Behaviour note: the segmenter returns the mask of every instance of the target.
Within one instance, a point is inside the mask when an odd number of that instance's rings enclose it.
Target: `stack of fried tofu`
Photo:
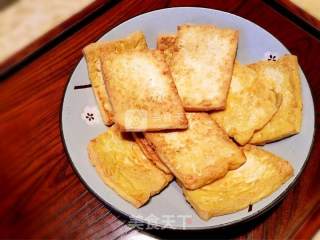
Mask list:
[[[147,203],[152,196],[159,193],[174,179],[181,187],[186,199],[202,219],[207,220],[212,217],[235,212],[247,207],[274,192],[293,175],[293,169],[289,162],[256,146],[281,139],[299,133],[301,125],[302,105],[298,61],[294,55],[286,55],[275,61],[261,61],[248,65],[241,64],[236,58],[239,32],[233,29],[223,29],[210,25],[196,25],[186,24],[178,26],[176,34],[165,34],[158,36],[157,49],[148,49],[143,32],[135,32],[125,38],[116,41],[92,43],[83,49],[87,63],[89,75],[103,121],[110,128],[89,143],[88,148],[90,160],[105,183],[123,198],[138,208]]]

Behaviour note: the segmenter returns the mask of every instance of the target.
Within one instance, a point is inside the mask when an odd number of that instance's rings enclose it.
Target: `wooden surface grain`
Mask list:
[[[278,0],[278,2],[298,17],[302,19],[309,24],[319,31],[320,31],[320,22],[318,19],[307,12],[293,3],[289,0]]]
[[[319,228],[319,224],[320,186],[319,178],[320,168],[320,100],[320,77],[319,73],[320,51],[320,41],[291,22],[264,2],[257,0],[223,0],[209,1],[187,0],[177,1],[123,0],[85,21],[77,28],[69,31],[28,62],[16,69],[14,73],[1,80],[0,87],[0,238],[48,238],[139,239],[142,233],[126,224],[128,220],[109,209],[87,190],[74,171],[67,157],[61,140],[59,119],[64,89],[72,72],[82,55],[81,50],[85,45],[96,40],[109,30],[125,20],[142,13],[161,8],[179,6],[194,6],[214,8],[234,13],[255,22],[277,37],[292,53],[297,55],[301,66],[309,82],[313,94],[316,111],[316,131],[313,148],[308,162],[302,175],[283,201],[257,219],[218,231],[185,232],[165,231],[151,231],[147,233],[160,238],[225,238],[254,239],[281,239],[297,237],[307,239]]]

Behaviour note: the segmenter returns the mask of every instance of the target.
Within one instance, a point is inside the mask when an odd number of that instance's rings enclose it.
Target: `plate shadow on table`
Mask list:
[[[232,239],[236,238],[240,236],[245,236],[254,229],[258,226],[264,222],[272,215],[273,211],[275,211],[281,206],[282,200],[280,202],[266,212],[253,219],[243,222],[238,223],[234,225],[228,226],[221,228],[209,230],[196,230],[192,231],[190,230],[186,231],[176,230],[147,230],[146,232],[152,235],[157,238],[162,239]]]
[[[125,238],[125,235],[135,230],[140,232],[145,235],[152,237],[156,239],[215,239],[233,239],[237,238],[241,236],[245,236],[254,229],[265,222],[272,214],[275,211],[281,206],[283,199],[280,202],[276,204],[268,210],[260,215],[252,219],[242,222],[228,226],[216,229],[200,230],[182,230],[160,229],[153,229],[149,226],[140,223],[137,228],[133,228],[126,233],[121,235],[119,239]],[[124,224],[130,225],[130,219],[122,214],[108,207],[113,214]],[[265,229],[262,231],[266,231]]]

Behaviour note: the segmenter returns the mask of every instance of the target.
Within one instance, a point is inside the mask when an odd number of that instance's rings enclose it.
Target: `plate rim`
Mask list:
[[[183,227],[165,226],[162,224],[155,224],[136,217],[117,208],[104,199],[92,188],[88,184],[81,175],[71,157],[67,147],[63,129],[63,123],[62,119],[66,93],[71,81],[71,79],[77,67],[84,58],[82,55],[75,65],[64,87],[63,95],[60,108],[59,124],[60,126],[60,137],[67,157],[73,170],[87,189],[90,192],[100,201],[112,211],[118,213],[122,216],[128,219],[132,219],[144,225],[144,227],[149,226],[153,226],[162,230],[181,231],[194,231],[213,230],[225,228],[238,224],[251,221],[268,212],[283,200],[291,189],[297,184],[308,162],[315,143],[315,133],[316,121],[314,121],[313,127],[313,132],[310,146],[305,161],[297,174],[292,181],[283,192],[282,192],[267,205],[252,215],[243,217],[237,220],[212,226],[196,227]],[[236,16],[246,21],[267,32],[275,39],[290,53],[291,53],[283,43],[271,33],[254,22],[235,14],[217,9],[202,7],[194,7],[187,6],[183,7],[170,7],[153,10],[148,12],[142,13],[126,20],[110,29],[95,41],[100,41],[107,33],[127,22],[143,15],[149,14],[160,11],[164,11],[170,9],[201,9],[218,11],[228,15]],[[309,83],[299,63],[300,69],[305,77],[310,93],[313,106],[313,115],[315,120],[315,109],[313,93],[310,87]]]

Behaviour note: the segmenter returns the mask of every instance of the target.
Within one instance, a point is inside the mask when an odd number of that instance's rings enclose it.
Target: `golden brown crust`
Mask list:
[[[290,70],[290,79],[292,83],[293,87],[294,94],[296,102],[296,109],[297,107],[296,114],[296,118],[294,124],[295,128],[297,132],[300,132],[301,128],[302,120],[302,111],[303,107],[301,89],[300,75],[298,59],[297,56],[288,54],[284,56],[279,60],[282,61],[287,65]]]
[[[262,144],[278,140],[299,133],[301,127],[302,115],[302,108],[301,91],[298,64],[296,57],[291,55],[287,55],[274,62],[266,61],[261,61],[257,63],[249,65],[249,66],[257,71],[258,75],[258,80],[266,84],[269,88],[274,90],[277,94],[281,95],[282,100],[279,109],[270,121],[260,130],[255,133],[250,141],[253,144]]]
[[[152,196],[160,192],[172,180],[172,176],[164,173],[146,158],[132,137],[128,134],[120,133],[116,126],[112,126],[108,131],[100,135],[96,138],[90,141],[88,145],[88,152],[90,160],[95,167],[99,175],[105,183],[123,198],[138,208],[145,204],[149,199]]]
[[[102,77],[101,73],[99,55],[99,49],[98,44],[90,44],[83,49],[83,51],[87,64],[87,66],[89,78],[91,82],[95,97],[100,111],[101,117],[104,123],[109,126],[113,124],[112,117],[112,109],[110,104],[108,98],[105,87]]]
[[[216,120],[220,127],[224,129],[230,137],[233,137],[240,145],[244,145],[249,142],[255,131],[259,130],[265,126],[271,119],[277,111],[280,105],[281,99],[274,91],[265,86],[262,81],[257,81],[257,73],[252,69],[239,63],[236,63],[234,69],[230,89],[228,95],[226,108],[225,110],[212,112],[210,115],[214,120]]]
[[[109,53],[115,52],[119,52],[130,49],[135,49],[139,50],[143,49],[147,49],[147,44],[143,32],[136,32],[131,34],[126,38],[114,41],[102,42],[93,43],[88,45],[83,49],[83,53],[85,57],[87,64],[88,73],[96,99],[101,115],[102,119],[105,124],[109,126],[113,124],[112,115],[112,108],[107,94],[105,85],[101,71],[100,57],[103,53],[106,58]]]
[[[262,149],[252,145],[246,145],[243,150],[247,160],[240,168],[228,172],[225,177],[194,191],[183,189],[186,199],[191,205],[202,219],[207,220],[214,216],[224,215],[241,210],[273,193],[293,175],[293,169],[288,161],[286,161]]]
[[[217,124],[211,119],[207,113],[186,113],[189,123],[189,128],[186,130],[175,131],[153,132],[144,133],[146,138],[153,147],[162,161],[185,187],[189,189],[195,189],[212,182],[222,177],[231,169],[235,169],[245,162],[245,158],[242,152],[228,137],[223,130],[219,128]]]
[[[103,72],[108,94],[114,113],[114,121],[122,131],[130,131],[134,132],[149,131],[168,129],[183,129],[187,128],[188,124],[183,107],[162,52],[157,50],[148,50],[134,51],[136,50],[113,54],[103,60]]]
[[[174,34],[162,34],[164,35],[159,35],[157,39],[157,49],[163,51],[165,58],[166,62],[170,65],[174,50],[175,46],[176,39],[176,35]]]
[[[161,160],[151,145],[147,140],[142,133],[134,132],[136,133],[132,133],[133,136],[135,140],[146,157],[152,161],[156,166],[167,174],[171,174],[171,172],[167,167]]]
[[[171,72],[176,85],[184,107],[188,111],[205,111],[221,109],[225,107],[227,95],[231,80],[234,61],[236,53],[238,38],[238,32],[231,29],[221,29],[208,25],[183,25],[178,27],[177,37],[175,43],[173,55],[170,65]]]

